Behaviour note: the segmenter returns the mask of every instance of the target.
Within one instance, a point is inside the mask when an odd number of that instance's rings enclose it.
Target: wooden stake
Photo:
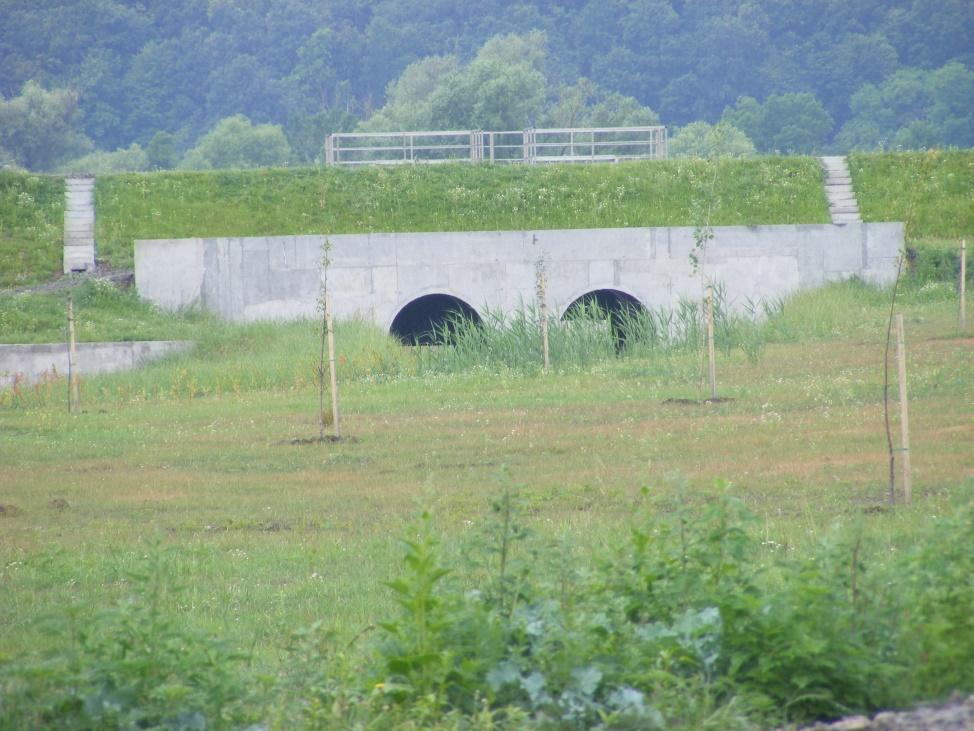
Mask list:
[[[68,319],[68,374],[69,396],[69,413],[77,413],[80,409],[80,398],[78,376],[76,366],[76,339],[73,301],[73,297],[69,297],[67,309]]]
[[[333,421],[334,437],[341,438],[338,399],[337,379],[333,325],[330,302],[330,297],[326,294],[324,303],[326,323],[329,366]]]
[[[543,356],[543,373],[548,374],[550,364],[549,351],[549,334],[546,295],[546,280],[543,270],[539,274],[539,297],[540,323],[542,340]]]
[[[547,374],[550,366],[549,351],[549,343],[546,284],[546,263],[544,250],[542,249],[535,263],[536,281],[536,293],[540,320],[539,324],[542,341],[543,373]],[[532,246],[536,246],[538,242],[537,235],[532,236]]]
[[[962,240],[961,244],[960,259],[959,305],[959,325],[962,333],[966,332],[966,240]]]
[[[903,315],[899,312],[896,316],[897,351],[899,391],[901,443],[903,476],[904,501],[907,505],[911,504],[912,486],[912,481],[910,455],[906,371],[906,360],[903,319]]]
[[[699,356],[698,361],[699,388],[702,392],[706,387],[707,356],[706,351],[707,332],[706,323],[706,294],[697,304],[697,314],[699,326],[699,336],[697,352]]]
[[[709,369],[709,376],[711,399],[717,399],[716,371],[715,362],[714,327],[713,302],[713,284],[707,286],[706,308],[707,334]]]

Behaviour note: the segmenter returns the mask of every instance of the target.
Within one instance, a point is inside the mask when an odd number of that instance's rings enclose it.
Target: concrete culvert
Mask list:
[[[625,348],[628,329],[627,324],[645,310],[641,302],[633,296],[619,290],[607,289],[600,289],[585,294],[573,301],[566,310],[563,319],[569,319],[584,316],[593,312],[598,312],[608,319],[609,327],[615,342],[616,351],[621,352]]]
[[[456,297],[445,294],[430,294],[418,298],[410,302],[401,309],[394,319],[390,328],[390,333],[406,345],[442,345],[451,328],[458,320],[466,320],[478,325],[482,322],[477,312],[470,305]]]

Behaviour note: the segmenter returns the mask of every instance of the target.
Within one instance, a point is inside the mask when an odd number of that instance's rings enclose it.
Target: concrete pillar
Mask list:
[[[63,273],[95,271],[95,217],[94,194],[95,177],[89,175],[67,176],[65,183],[64,237],[63,258]]]

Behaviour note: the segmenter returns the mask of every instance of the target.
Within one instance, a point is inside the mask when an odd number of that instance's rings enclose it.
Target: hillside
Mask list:
[[[312,168],[236,171],[126,174],[100,177],[96,187],[98,256],[102,263],[113,268],[131,267],[134,239],[147,238],[395,231],[428,231],[695,225],[702,222],[705,210],[712,205],[712,225],[827,222],[828,218],[818,166],[814,158],[768,157],[721,161],[716,170],[706,161],[635,162],[617,165],[529,167],[451,166],[346,169]],[[974,238],[974,213],[970,201],[974,186],[974,150],[913,154],[855,155],[849,164],[865,221],[908,220],[910,242]],[[60,273],[63,184],[59,178],[0,172],[0,287],[47,281]]]
[[[669,0],[547,2],[542,0],[483,0],[473,3],[432,3],[419,0],[246,0],[173,0],[163,3],[132,3],[115,0],[5,0],[0,9],[0,158],[29,170],[61,170],[79,161],[128,166],[101,169],[146,170],[189,164],[204,137],[238,114],[276,134],[288,164],[311,164],[320,153],[323,133],[402,120],[399,109],[428,129],[486,129],[503,120],[505,130],[569,123],[618,124],[633,111],[657,117],[673,130],[695,122],[732,121],[762,153],[863,149],[916,149],[974,144],[970,99],[974,67],[974,15],[967,0],[890,0],[861,2],[754,0],[697,1]]]

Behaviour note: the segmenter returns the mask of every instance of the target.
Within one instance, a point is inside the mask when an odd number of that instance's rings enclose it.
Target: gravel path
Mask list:
[[[920,707],[912,710],[899,712],[882,712],[871,718],[864,716],[849,717],[833,723],[819,723],[812,726],[805,727],[803,731],[974,731],[974,694],[965,700],[959,697],[939,706],[931,707]]]
[[[61,291],[72,288],[91,278],[105,279],[110,281],[118,287],[125,288],[134,285],[134,271],[129,269],[112,270],[105,268],[100,268],[91,274],[73,274],[61,276],[51,281],[37,284],[6,288],[0,288],[0,295],[12,295],[28,293],[45,293]]]

